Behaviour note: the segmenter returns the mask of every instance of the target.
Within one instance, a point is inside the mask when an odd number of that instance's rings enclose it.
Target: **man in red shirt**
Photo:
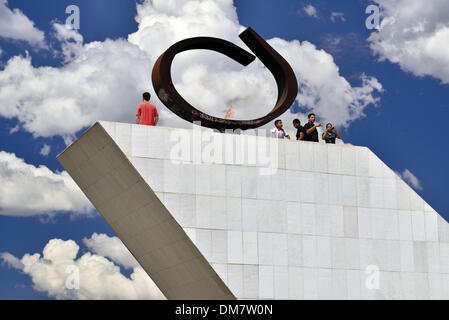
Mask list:
[[[136,114],[136,124],[155,126],[157,125],[159,117],[158,118],[158,113],[156,107],[151,103],[149,101],[151,97],[150,93],[146,92],[143,95],[143,103],[140,104],[137,109]]]

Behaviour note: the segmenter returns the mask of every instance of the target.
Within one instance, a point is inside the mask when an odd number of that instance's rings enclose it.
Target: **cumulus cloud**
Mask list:
[[[380,30],[372,33],[368,39],[372,50],[381,60],[388,60],[399,65],[404,71],[412,73],[417,76],[431,76],[440,80],[445,84],[449,83],[449,19],[449,3],[445,0],[435,0],[430,3],[420,0],[399,0],[395,1],[379,0],[374,0],[381,8],[382,19]]]
[[[339,20],[343,22],[346,22],[346,17],[345,19],[344,13],[340,12],[332,12],[330,18],[330,20],[333,22],[337,22],[335,21]]]
[[[319,50],[312,43],[305,41],[301,43],[298,41],[292,41],[288,42],[281,39],[274,39],[269,42],[291,63],[294,70],[300,86],[300,93],[297,98],[299,106],[308,109],[313,110],[323,121],[327,121],[339,126],[347,126],[353,121],[364,116],[364,110],[368,105],[378,103],[379,99],[374,93],[383,92],[383,88],[376,78],[368,76],[363,73],[360,79],[362,85],[358,87],[352,87],[350,83],[343,77],[339,73],[339,68],[334,62],[333,57],[323,50]]]
[[[48,137],[56,135],[69,136],[98,120],[114,120],[131,121],[137,99],[138,94],[149,86],[149,77],[150,63],[143,52],[125,40],[121,39],[115,41],[93,42],[84,46],[78,43],[71,42],[64,46],[66,57],[76,54],[76,59],[60,68],[44,67],[34,68],[30,56],[17,56],[10,59],[0,74],[0,115],[7,118],[18,118],[22,128],[36,136]]]
[[[12,268],[20,270],[22,270],[24,266],[18,258],[11,254],[7,252],[3,252],[1,253],[0,254],[0,260],[2,261],[2,265],[5,265],[9,267],[7,268]]]
[[[117,237],[110,237],[105,234],[99,234],[95,233],[89,238],[84,238],[83,241],[84,245],[96,254],[102,256],[107,257],[126,268],[135,268],[140,266],[137,261],[127,249],[124,245],[122,241]]]
[[[40,152],[41,155],[45,157],[48,156],[51,150],[51,147],[49,145],[45,144],[44,145],[41,149]]]
[[[30,276],[35,290],[46,293],[50,297],[58,299],[77,299],[81,300],[92,299],[166,299],[151,279],[140,266],[135,266],[129,278],[120,273],[120,267],[101,255],[88,252],[77,258],[80,247],[72,240],[51,239],[44,248],[42,254],[25,254],[20,260],[9,253],[1,253],[0,259],[7,262],[13,267]],[[114,255],[114,252],[108,254],[107,247],[103,251],[108,255]],[[128,251],[122,244],[122,251]],[[9,261],[15,261],[12,265]]]
[[[311,17],[318,18],[317,11],[317,9],[312,5],[310,4],[304,7],[304,11],[307,15]]]
[[[149,0],[137,5],[138,30],[124,39],[85,43],[77,33],[60,25],[54,25],[55,35],[62,43],[63,66],[58,68],[48,67],[33,67],[30,56],[17,56],[10,59],[0,73],[0,116],[18,119],[23,129],[41,137],[60,135],[70,141],[75,133],[98,120],[133,122],[135,108],[140,101],[142,91],[150,91],[154,102],[160,111],[160,124],[173,127],[189,127],[189,123],[177,117],[160,102],[152,89],[150,74],[154,63],[161,53],[174,43],[183,39],[196,36],[211,36],[225,39],[247,48],[237,36],[245,29],[240,24],[232,0],[173,1]],[[277,93],[275,81],[266,68],[258,61],[245,68],[217,53],[196,50],[180,54],[174,61],[172,72],[173,79],[178,90],[188,101],[209,114],[224,117],[231,106],[233,119],[249,119],[267,114],[275,104]],[[382,85],[374,78],[364,75],[354,87],[342,76],[331,55],[317,48],[309,42],[290,41],[274,38],[268,42],[290,62],[300,83],[298,100],[303,112],[298,114],[286,113],[285,118],[301,117],[310,110],[320,113],[322,119],[331,121],[340,126],[345,126],[363,115],[363,111],[367,106],[378,102],[377,94],[382,91]]]
[[[17,40],[22,40],[28,42],[34,46],[43,47],[45,46],[44,35],[42,31],[38,29],[34,26],[34,22],[29,19],[23,12],[18,9],[11,10],[8,6],[8,0],[0,0],[0,37]]]
[[[67,172],[53,172],[45,166],[36,167],[26,163],[23,159],[17,158],[15,154],[0,151],[0,215],[17,216],[49,215],[53,215],[59,212],[74,212],[82,214],[91,214],[94,212],[91,204]]]
[[[421,183],[417,177],[411,172],[407,169],[403,169],[405,170],[401,173],[398,174],[402,177],[402,178],[405,181],[416,190],[423,190]]]

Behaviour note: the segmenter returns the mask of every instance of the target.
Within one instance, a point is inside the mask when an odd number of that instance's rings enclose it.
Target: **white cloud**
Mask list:
[[[44,67],[34,68],[31,63],[31,57],[27,56],[23,57],[17,56],[9,60],[0,75],[0,115],[7,118],[18,118],[22,128],[36,136],[48,137],[56,135],[69,136],[98,120],[119,120],[131,122],[139,93],[149,87],[151,65],[145,54],[135,46],[124,40],[107,40],[103,42],[93,42],[84,46],[76,43],[70,43],[65,46],[66,54],[76,54],[76,59],[60,68]]]
[[[304,7],[304,9],[305,13],[309,16],[311,17],[318,18],[317,11],[317,9],[312,5],[310,4]]]
[[[83,41],[83,36],[73,29],[70,25],[56,23],[52,25],[55,31],[54,35],[59,41],[63,42],[68,40],[72,40],[76,43],[82,43]]]
[[[4,261],[16,261],[10,265],[30,276],[35,290],[46,293],[51,297],[58,299],[109,299],[113,300],[118,299],[166,299],[154,283],[141,267],[134,267],[133,271],[129,278],[125,277],[120,271],[119,267],[103,256],[87,252],[78,258],[79,246],[72,240],[51,239],[45,247],[42,256],[38,253],[32,254],[25,254],[20,260],[9,253],[2,253],[0,257]],[[79,271],[79,289],[71,289],[66,284],[73,284],[72,280],[75,276]],[[114,255],[115,253],[108,253],[105,248],[105,254]],[[122,251],[128,251],[122,244]]]
[[[20,130],[20,126],[18,125],[15,126],[9,130],[9,134],[11,135],[19,131]]]
[[[65,24],[53,23],[53,29],[52,36],[62,43],[62,57],[65,63],[69,62],[76,58],[77,54],[82,46],[83,41],[84,39],[82,35],[80,34],[70,26]],[[60,53],[54,50],[54,52],[56,57],[60,56]]]
[[[444,83],[449,83],[449,2],[445,0],[435,0],[430,3],[420,0],[398,0],[394,1],[380,0],[374,0],[381,8],[382,20],[379,32],[373,32],[368,39],[371,49],[382,60],[388,60],[399,65],[404,71],[412,73],[417,76],[431,76],[440,80]]]
[[[406,169],[401,173],[398,174],[412,187],[417,190],[423,190],[421,183],[417,177],[407,169]]]
[[[332,56],[323,50],[318,50],[314,45],[309,42],[287,41],[280,39],[274,39],[269,42],[290,62],[299,82],[300,88],[300,93],[297,98],[299,105],[305,108],[310,108],[322,122],[331,122],[337,126],[348,126],[351,122],[364,116],[364,110],[369,104],[378,104],[379,98],[375,97],[375,93],[384,91],[377,79],[363,74],[360,79],[361,83],[361,87],[352,87],[350,83],[343,77],[339,73],[339,68],[334,62]]]
[[[136,260],[118,237],[110,237],[105,234],[101,234],[93,233],[90,239],[84,237],[83,242],[90,250],[96,254],[107,257],[126,268],[135,268],[140,266]]]
[[[344,13],[340,12],[332,12],[330,18],[330,19],[332,22],[336,22],[338,19],[343,22],[346,22],[346,17],[345,19]]]
[[[44,34],[42,31],[38,29],[34,26],[34,22],[29,19],[23,12],[18,9],[11,10],[8,6],[8,0],[0,0],[0,37],[12,39],[17,40],[21,40],[26,41],[33,45],[40,47],[45,47]]]
[[[62,41],[65,63],[61,68],[45,67],[33,68],[30,56],[11,58],[0,73],[0,116],[19,119],[21,128],[37,136],[48,137],[59,135],[70,141],[75,133],[98,120],[133,122],[135,109],[141,98],[141,92],[149,90],[160,113],[160,124],[173,127],[186,127],[191,125],[179,118],[160,103],[152,88],[150,74],[155,61],[164,50],[177,41],[194,36],[212,36],[222,38],[246,48],[237,35],[245,28],[240,25],[232,0],[170,1],[155,0],[139,3],[137,16],[138,30],[127,39],[109,40],[84,44],[74,31],[69,32],[59,25],[55,25],[56,37]],[[172,75],[177,88],[186,99],[200,109],[213,115],[224,117],[228,107],[232,106],[232,118],[237,119],[248,119],[265,115],[274,106],[277,90],[273,77],[261,63],[256,61],[244,68],[224,56],[211,52],[196,51],[183,53],[174,60]],[[362,76],[359,86],[353,86],[341,76],[332,56],[308,42],[288,41],[276,38],[268,41],[286,57],[293,67],[300,84],[298,100],[305,112],[312,110],[318,113],[322,119],[327,119],[339,126],[345,126],[363,115],[363,111],[368,105],[377,103],[376,94],[382,90],[380,83],[374,78]],[[299,116],[286,113],[284,117],[292,118]]]
[[[0,255],[0,260],[2,261],[2,265],[7,265],[9,269],[10,268],[19,269],[19,270],[23,269],[24,265],[22,264],[20,260],[13,255],[7,252],[1,252]]]
[[[41,155],[45,157],[48,156],[51,150],[51,147],[49,145],[45,144],[44,145],[41,149],[40,152]]]
[[[45,166],[36,167],[27,163],[22,159],[18,158],[13,154],[2,151],[0,151],[0,215],[17,216],[49,215],[53,215],[59,212],[74,212],[82,214],[91,214],[94,212],[91,204],[67,172],[53,172]]]

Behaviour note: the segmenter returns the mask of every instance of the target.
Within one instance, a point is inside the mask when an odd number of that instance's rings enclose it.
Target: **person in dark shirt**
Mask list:
[[[326,126],[326,131],[323,133],[322,138],[327,143],[335,144],[336,138],[341,139],[341,137],[336,128],[330,123],[329,122]]]
[[[308,122],[304,127],[305,132],[303,141],[308,141],[319,142],[318,133],[317,128],[321,126],[321,123],[319,123],[315,124],[315,115],[316,114],[312,113],[308,115]]]
[[[293,126],[297,129],[296,138],[298,140],[303,140],[305,131],[303,126],[301,126],[301,123],[299,119],[294,119],[293,122]]]

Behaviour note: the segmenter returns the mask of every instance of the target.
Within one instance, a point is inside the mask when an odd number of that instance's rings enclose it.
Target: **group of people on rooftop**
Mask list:
[[[308,123],[301,127],[301,123],[299,119],[293,119],[293,125],[297,131],[296,136],[296,140],[302,141],[306,141],[319,142],[319,136],[317,128],[321,127],[321,123],[315,123],[316,117],[314,113],[308,114]],[[340,139],[342,138],[336,128],[331,123],[327,123],[325,132],[322,135],[322,139],[327,143],[335,144],[337,138]],[[275,120],[275,127],[270,132],[270,137],[282,139],[286,138],[290,140],[290,137],[283,128],[282,120]]]
[[[143,95],[143,101],[138,107],[136,113],[136,124],[155,126],[157,125],[159,118],[155,105],[149,102],[151,97],[150,93],[146,92]],[[293,126],[297,131],[296,136],[296,140],[303,141],[319,142],[319,137],[317,128],[321,126],[321,123],[315,123],[316,114],[312,113],[308,115],[308,123],[303,126],[302,127],[299,119],[293,119]],[[327,143],[335,144],[336,139],[342,139],[336,128],[331,123],[327,123],[325,132],[322,134],[322,138]],[[275,120],[275,128],[270,131],[270,137],[282,139],[286,138],[290,140],[290,137],[283,128],[282,120]],[[226,118],[229,118],[230,114],[230,110],[228,108],[228,114]]]

